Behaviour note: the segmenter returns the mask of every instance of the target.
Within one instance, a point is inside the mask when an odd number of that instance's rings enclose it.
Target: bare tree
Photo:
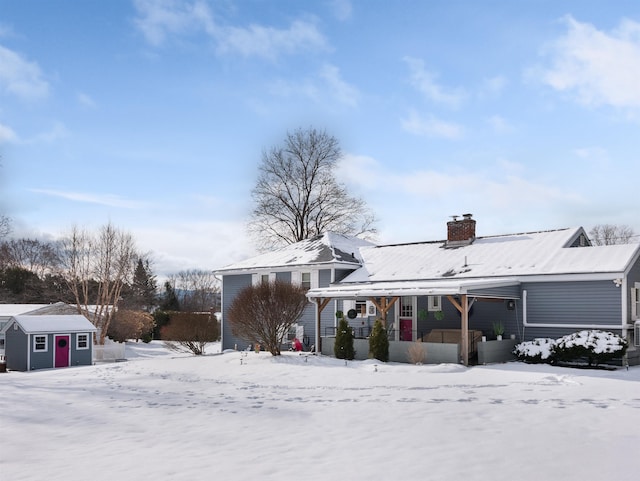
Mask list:
[[[92,321],[99,330],[98,343],[103,344],[111,322],[116,312],[123,286],[131,282],[135,263],[138,257],[132,235],[118,229],[110,223],[102,227],[95,235],[74,226],[69,236],[62,241],[60,254],[63,276],[75,298],[78,311]]]
[[[291,326],[297,322],[308,303],[306,296],[306,289],[301,286],[277,280],[273,282],[264,282],[246,287],[240,291],[231,304],[227,313],[233,334],[253,344],[258,343],[275,356],[280,355],[280,347]]]
[[[375,235],[375,217],[362,199],[350,195],[345,186],[336,180],[334,171],[341,152],[337,139],[323,131],[310,128],[306,130],[299,129],[287,135],[283,145],[263,152],[258,178],[252,194],[255,205],[249,225],[249,232],[256,241],[259,248],[263,250],[304,240],[330,231],[351,235]]]
[[[189,269],[169,276],[169,281],[177,297],[181,311],[200,312],[211,311],[217,309],[218,295],[220,291],[219,283],[212,271],[197,269]]]
[[[630,227],[626,225],[599,224],[595,226],[589,231],[590,239],[594,245],[603,245],[626,244],[630,243],[632,238],[635,236],[634,230]]]
[[[6,264],[10,267],[18,267],[30,271],[42,279],[45,275],[53,272],[59,262],[55,246],[50,243],[34,239],[23,239],[15,239],[5,242],[2,249],[6,256]]]
[[[195,355],[201,355],[205,353],[206,347],[210,342],[214,342],[219,340],[220,334],[219,323],[215,316],[211,313],[177,312],[171,312],[168,325],[162,327],[161,332],[164,343],[169,349],[176,351],[191,352]]]
[[[7,236],[11,231],[11,222],[10,218],[3,214],[0,214],[0,239],[1,239]]]

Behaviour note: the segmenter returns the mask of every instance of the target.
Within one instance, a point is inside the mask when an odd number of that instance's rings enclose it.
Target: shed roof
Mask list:
[[[60,333],[83,332],[94,332],[98,330],[84,315],[75,315],[19,315],[12,318],[21,328],[24,332],[29,334],[40,333]],[[5,332],[12,323],[10,321],[4,329]]]

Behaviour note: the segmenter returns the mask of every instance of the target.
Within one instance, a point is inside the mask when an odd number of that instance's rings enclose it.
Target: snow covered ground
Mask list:
[[[637,480],[640,439],[640,367],[614,371],[580,370],[517,363],[467,368],[457,365],[403,365],[366,361],[345,363],[329,357],[305,357],[290,352],[276,359],[267,353],[235,352],[199,357],[175,355],[158,343],[127,345],[128,362],[55,370],[0,374],[0,481],[55,480],[76,481],[290,479],[317,480]]]

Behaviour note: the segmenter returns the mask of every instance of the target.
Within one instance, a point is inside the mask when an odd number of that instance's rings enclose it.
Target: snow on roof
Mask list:
[[[93,324],[84,316],[75,314],[77,315],[22,315],[14,316],[13,319],[17,322],[24,332],[29,334],[34,333],[44,333],[53,332],[57,333],[78,332],[92,332],[97,330]],[[10,328],[8,324],[5,329]]]
[[[359,265],[361,261],[360,248],[375,245],[360,238],[333,233],[326,233],[319,236],[292,244],[275,251],[256,256],[227,266],[214,272],[224,274],[233,271],[249,271],[264,268],[273,268],[323,264],[336,264]]]
[[[30,313],[37,310],[50,306],[50,304],[0,304],[0,317],[12,317],[17,315]]]
[[[364,265],[342,280],[340,284],[359,282],[401,281],[434,279],[487,278],[558,274],[623,273],[638,252],[640,244],[633,244],[587,247],[567,247],[582,232],[582,228],[557,230],[478,238],[471,244],[455,248],[445,248],[445,241],[397,245],[366,247],[361,249]]]

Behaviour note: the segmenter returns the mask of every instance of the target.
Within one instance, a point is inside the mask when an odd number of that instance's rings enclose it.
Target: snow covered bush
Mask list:
[[[552,357],[557,361],[565,361],[563,362],[576,361],[586,358],[589,366],[596,365],[623,356],[626,352],[628,345],[627,341],[614,333],[597,330],[585,330],[567,335],[557,340],[552,350]]]
[[[520,343],[515,346],[514,353],[518,359],[518,360],[529,363],[549,363],[551,360],[551,353],[556,341],[549,338],[538,338],[533,340]]]

